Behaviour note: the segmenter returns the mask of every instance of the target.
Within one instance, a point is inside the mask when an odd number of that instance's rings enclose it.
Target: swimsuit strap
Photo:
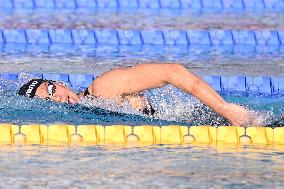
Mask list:
[[[150,105],[149,106],[151,107],[147,107],[142,110],[142,111],[144,114],[153,116],[155,113],[156,112],[154,108]]]
[[[83,94],[85,96],[91,95],[90,94],[90,93],[88,89],[87,87]]]
[[[149,106],[149,107],[144,108],[142,111],[144,114],[153,116],[155,113],[156,112],[154,108],[150,105]],[[91,95],[88,89],[89,88],[86,88],[83,94],[85,96]]]

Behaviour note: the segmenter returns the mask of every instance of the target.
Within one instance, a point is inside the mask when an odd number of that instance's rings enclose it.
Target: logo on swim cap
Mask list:
[[[31,85],[29,87],[26,92],[26,96],[29,97],[30,97],[33,90],[36,85],[37,83],[38,85],[38,81],[34,80],[36,81],[33,81]]]
[[[31,80],[26,84],[21,87],[18,92],[19,95],[25,96],[30,98],[34,97],[37,89],[42,83],[47,81],[48,80],[40,79],[33,79]]]

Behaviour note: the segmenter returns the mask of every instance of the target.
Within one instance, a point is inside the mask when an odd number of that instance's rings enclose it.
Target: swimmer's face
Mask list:
[[[62,102],[72,104],[78,103],[79,101],[79,100],[78,96],[69,89],[62,84],[57,82],[43,82],[37,89],[35,95],[41,98],[48,99],[49,99],[56,102]]]

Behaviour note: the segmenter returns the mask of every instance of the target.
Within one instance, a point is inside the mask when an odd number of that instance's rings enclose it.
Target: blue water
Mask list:
[[[197,146],[182,146],[160,145],[136,148],[125,146],[55,146],[33,145],[24,146],[6,145],[0,145],[0,152],[0,188],[158,188],[283,188],[283,172],[284,168],[283,155],[284,146],[256,146],[234,147],[209,146],[205,145]],[[234,47],[230,46],[225,48],[201,46],[180,47],[122,46],[117,47],[109,46],[29,46],[17,45],[12,48],[8,45],[0,47],[0,73],[7,73],[78,73],[98,75],[110,69],[125,66],[131,66],[138,63],[151,62],[178,62],[199,75],[215,75],[234,76],[234,75],[283,77],[283,47]],[[116,124],[127,124],[131,125],[150,124],[158,125],[175,124],[223,124],[224,120],[194,98],[169,86],[146,93],[153,105],[160,113],[154,118],[144,116],[126,107],[116,108],[107,102],[97,101],[93,103],[85,102],[75,106],[34,99],[30,100],[16,95],[16,90],[23,81],[19,79],[18,81],[1,81],[0,94],[0,122],[21,124],[28,123],[38,123],[101,124],[105,125]],[[259,14],[243,13],[215,13],[193,14],[184,12],[177,14],[165,12],[156,13],[138,12],[133,13],[99,12],[84,13],[66,12],[47,13],[39,12],[25,12],[18,11],[10,13],[1,13],[0,28],[92,28],[139,29],[251,29],[261,30],[270,29],[283,30],[283,13],[260,12]],[[250,109],[275,117],[281,115],[284,111],[284,96],[244,96],[228,94],[221,94],[226,100],[240,104]]]
[[[96,99],[82,98],[80,104],[72,105],[62,103],[58,103],[37,98],[31,99],[16,95],[17,87],[14,81],[6,82],[6,88],[2,86],[2,91],[0,94],[0,121],[6,123],[22,124],[35,123],[47,124],[60,123],[73,124],[77,125],[86,124],[112,125],[114,124],[137,125],[143,125],[147,124],[154,125],[168,125],[172,124],[189,125],[228,125],[225,119],[215,113],[208,107],[192,96],[181,91],[170,85],[163,87],[159,89],[149,90],[144,93],[148,98],[153,107],[158,112],[153,116],[148,116],[144,115],[138,111],[131,109],[129,105],[125,103],[122,107],[118,107],[111,101],[107,101]],[[279,96],[270,97],[272,96],[242,95],[222,93],[222,95],[227,101],[239,104],[251,110],[262,113],[269,116],[264,124],[268,124],[284,112],[284,97]],[[9,86],[14,90],[7,90]]]

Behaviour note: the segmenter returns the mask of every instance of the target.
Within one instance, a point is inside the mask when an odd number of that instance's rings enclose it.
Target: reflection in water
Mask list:
[[[64,187],[73,188],[83,188],[99,186],[101,188],[166,188],[252,188],[256,187],[263,188],[277,187],[282,188],[284,182],[283,173],[284,165],[283,158],[283,154],[273,147],[244,147],[225,149],[221,150],[214,147],[206,146],[203,147],[159,145],[140,148],[131,148],[117,147],[115,148],[99,146],[71,146],[67,147],[59,146],[1,146],[0,151],[0,169],[6,171],[1,171],[0,176],[1,180],[0,187],[5,188],[9,187],[14,188],[28,187],[45,188],[60,188]]]

